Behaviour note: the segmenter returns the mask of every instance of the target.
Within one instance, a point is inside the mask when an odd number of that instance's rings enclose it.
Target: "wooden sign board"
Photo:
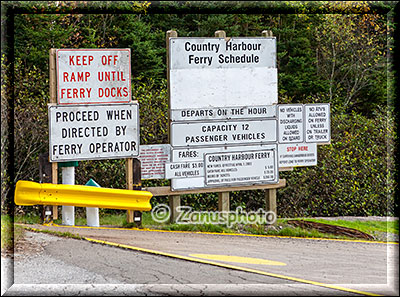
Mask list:
[[[57,103],[61,105],[80,104],[125,103],[131,102],[131,60],[130,49],[56,49],[56,56],[57,96]]]
[[[50,161],[55,162],[104,159],[125,158],[137,157],[139,154],[139,143],[140,139],[139,134],[140,129],[139,124],[139,107],[137,103],[128,103],[130,104],[80,105],[49,105],[49,141]]]

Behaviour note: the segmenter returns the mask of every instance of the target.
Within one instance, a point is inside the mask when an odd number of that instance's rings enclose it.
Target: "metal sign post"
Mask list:
[[[62,206],[62,223],[63,225],[74,226],[75,224],[75,220],[74,213],[75,207],[73,206]],[[75,167],[62,167],[62,184],[70,185],[74,185],[75,183]]]

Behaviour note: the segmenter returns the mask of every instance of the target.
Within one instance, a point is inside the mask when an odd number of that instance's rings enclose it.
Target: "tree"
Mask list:
[[[368,109],[374,109],[375,106],[386,102],[386,28],[386,21],[384,16],[375,14],[360,14],[348,15],[328,14],[324,16],[324,21],[317,30],[317,59],[318,71],[329,83],[329,87],[328,100],[348,111],[355,108],[364,112],[368,112]],[[374,95],[367,100],[361,96],[369,95]]]

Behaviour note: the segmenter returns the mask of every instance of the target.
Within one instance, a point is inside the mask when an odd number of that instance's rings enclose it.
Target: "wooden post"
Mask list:
[[[265,192],[266,212],[270,211],[274,212],[277,217],[277,212],[276,193],[276,189],[269,189],[265,190]]]
[[[49,83],[50,99],[50,103],[55,104],[57,103],[57,88],[56,67],[56,49],[50,49],[49,62]],[[52,162],[52,183],[54,184],[58,184],[58,163],[54,162]],[[58,206],[53,206],[52,209],[52,214],[53,220],[59,219],[58,218]]]
[[[226,32],[222,30],[219,30],[215,31],[215,37],[226,38]]]
[[[224,212],[229,212],[230,208],[230,193],[228,192],[220,192],[222,193],[218,193],[218,210]]]
[[[127,158],[126,161],[126,188],[129,190],[133,190],[133,158]],[[133,223],[134,221],[133,215],[133,211],[129,210],[127,210],[127,223]]]
[[[179,216],[178,207],[180,207],[181,203],[181,199],[180,195],[171,195],[169,196],[168,197],[169,201],[170,215],[170,223],[174,223],[178,217]],[[166,32],[166,44],[167,60],[166,58],[167,64],[167,82],[168,90],[169,106],[171,106],[170,95],[170,79],[169,75],[170,63],[169,42],[170,37],[176,37],[178,36],[177,32],[173,30],[170,30]],[[168,124],[168,142],[171,143],[170,140],[170,134],[171,116],[169,112],[168,117],[169,115]],[[170,113],[170,108],[169,111]]]
[[[39,155],[39,177],[40,183],[51,183],[52,181],[52,165],[49,161],[49,155],[48,153],[44,153]],[[52,218],[52,206],[40,206],[41,210],[41,218],[43,223],[48,223]]]
[[[178,207],[182,206],[181,205],[181,200],[179,195],[172,195],[168,196],[169,201],[170,215],[170,223],[175,223],[179,215]]]
[[[262,31],[262,37],[273,37],[273,34],[271,30],[266,30]]]
[[[221,211],[225,212],[229,212],[230,208],[230,193],[228,192],[220,192],[222,193],[218,193],[218,210]],[[215,31],[215,37],[224,38],[226,39],[226,32],[222,30],[217,30],[219,31]]]
[[[276,189],[267,189],[269,190],[265,190],[265,197],[266,207],[266,211],[270,211],[274,212],[277,217],[277,208],[276,197],[277,193]],[[265,30],[263,31],[262,32],[262,36],[265,37],[273,37],[273,34],[271,30]]]

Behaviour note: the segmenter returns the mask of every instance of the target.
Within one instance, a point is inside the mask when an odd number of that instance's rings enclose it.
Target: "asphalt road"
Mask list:
[[[219,295],[366,295],[370,293],[386,295],[398,294],[398,244],[367,243],[363,242],[281,238],[260,236],[242,236],[116,229],[76,228],[57,226],[47,227],[38,225],[34,228],[74,233],[86,238],[86,240],[67,239],[46,234],[29,232],[23,249],[15,254],[13,285],[4,294],[10,296],[35,294],[40,295],[111,295],[198,295],[202,294]]]

